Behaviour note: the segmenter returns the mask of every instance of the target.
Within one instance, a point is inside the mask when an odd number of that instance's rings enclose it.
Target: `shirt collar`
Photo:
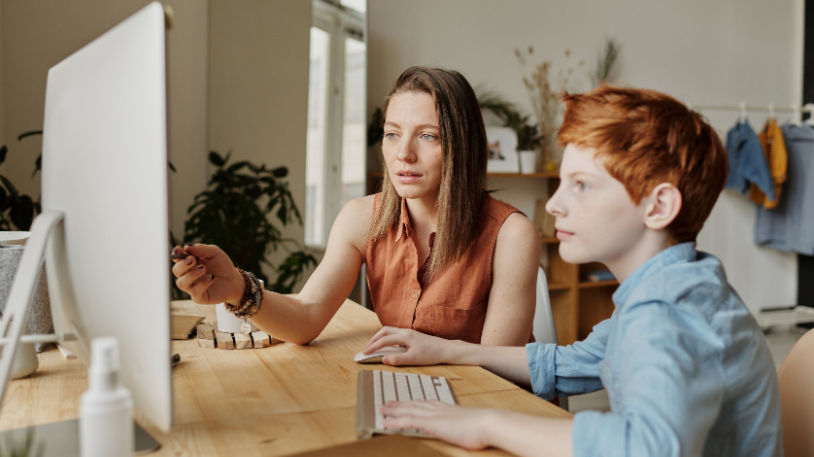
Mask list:
[[[620,308],[627,300],[632,291],[649,276],[656,273],[666,267],[675,264],[685,262],[689,262],[697,258],[697,253],[695,247],[695,242],[687,242],[672,246],[662,251],[654,256],[638,268],[621,284],[613,295],[613,301],[617,308]]]
[[[407,239],[412,236],[412,229],[406,205],[406,198],[400,198],[401,202],[400,217],[398,230],[398,234],[395,240],[397,243],[402,237],[403,233]]]

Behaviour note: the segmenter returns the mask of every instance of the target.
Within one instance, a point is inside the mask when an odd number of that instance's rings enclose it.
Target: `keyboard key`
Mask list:
[[[409,383],[411,398],[414,400],[425,400],[425,398],[419,377],[418,375],[412,374],[407,374],[407,378]]]
[[[399,401],[407,401],[411,400],[410,393],[406,376],[404,373],[395,373],[396,387]]]
[[[382,372],[382,377],[384,397],[383,400],[384,404],[390,401],[397,401],[396,389],[394,377],[392,372]]]
[[[440,380],[440,385],[437,389],[437,393],[439,397],[440,401],[453,405],[455,405],[455,401],[452,395],[451,390],[446,378],[436,378]]]
[[[438,396],[437,396],[433,382],[431,377],[427,375],[420,375],[420,378],[426,400],[438,400]]]

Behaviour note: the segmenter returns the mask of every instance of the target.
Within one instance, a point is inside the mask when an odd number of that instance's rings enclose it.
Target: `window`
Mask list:
[[[315,0],[313,25],[311,32],[307,142],[306,149],[306,178],[305,241],[308,246],[324,247],[332,224],[341,209],[348,201],[365,195],[366,153],[366,120],[365,109],[366,79],[366,44],[363,40],[363,13],[365,2],[346,0],[334,3],[320,0]]]

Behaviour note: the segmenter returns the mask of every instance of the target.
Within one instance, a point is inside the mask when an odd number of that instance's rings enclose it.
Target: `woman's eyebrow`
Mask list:
[[[440,130],[440,127],[436,124],[421,124],[415,127],[417,128],[415,129],[433,128],[439,130]],[[385,126],[390,125],[397,128],[401,128],[397,123],[390,121],[388,121],[384,123]]]

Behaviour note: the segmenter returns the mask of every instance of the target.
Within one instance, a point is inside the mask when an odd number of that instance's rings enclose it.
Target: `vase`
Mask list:
[[[517,151],[519,155],[521,174],[534,174],[536,167],[536,151],[530,150]]]

